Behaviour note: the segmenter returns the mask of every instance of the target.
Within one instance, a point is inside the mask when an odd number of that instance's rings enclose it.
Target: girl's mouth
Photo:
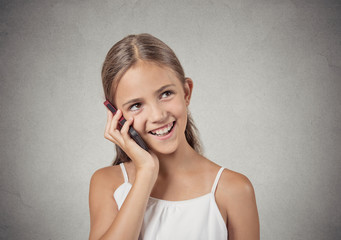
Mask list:
[[[175,122],[176,121],[172,122],[168,124],[162,128],[160,128],[156,130],[150,131],[149,133],[153,135],[159,136],[161,136],[159,137],[164,136],[170,133],[172,130],[175,124]]]

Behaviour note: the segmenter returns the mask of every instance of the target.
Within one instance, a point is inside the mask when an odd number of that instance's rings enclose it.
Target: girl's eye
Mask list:
[[[166,91],[162,93],[161,98],[166,98],[172,95],[174,93],[171,91]]]
[[[140,103],[136,103],[134,104],[128,108],[130,109],[128,110],[135,111],[136,111],[140,109],[141,105]]]

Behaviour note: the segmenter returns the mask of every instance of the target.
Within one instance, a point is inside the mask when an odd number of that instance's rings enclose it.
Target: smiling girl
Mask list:
[[[113,166],[100,169],[93,174],[90,184],[89,202],[90,210],[90,239],[120,239],[124,240],[137,239],[160,239],[193,240],[204,239],[223,240],[259,239],[259,223],[254,191],[251,183],[245,176],[222,167],[202,156],[196,130],[188,110],[194,81],[185,77],[181,64],[172,50],[163,42],[148,34],[127,36],[112,47],[105,58],[102,70],[102,79],[105,96],[118,110],[115,116],[108,110],[104,137],[116,145],[117,154]],[[128,130],[132,125],[148,146],[149,150],[145,152],[129,135]],[[123,116],[127,120],[120,130],[118,121]]]

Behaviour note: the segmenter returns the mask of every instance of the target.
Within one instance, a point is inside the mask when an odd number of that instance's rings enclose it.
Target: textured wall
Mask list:
[[[193,78],[195,85],[191,108],[205,147],[206,156],[223,166],[247,175],[254,184],[260,214],[262,239],[341,239],[340,185],[341,159],[341,103],[341,1],[318,0],[306,1],[293,0],[191,1],[110,1],[83,1],[1,0],[1,94],[0,191],[0,239],[87,239],[89,229],[88,188],[91,175],[97,169],[110,164],[114,154],[112,144],[103,138],[106,119],[100,76],[100,69],[106,53],[115,42],[128,34],[146,32],[153,34],[169,44],[178,55],[188,76]]]

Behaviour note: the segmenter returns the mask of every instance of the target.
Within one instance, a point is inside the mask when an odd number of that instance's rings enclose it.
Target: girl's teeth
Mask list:
[[[158,135],[159,136],[167,134],[171,129],[173,125],[173,123],[168,124],[165,128],[158,130],[157,130],[154,132],[151,133]]]

